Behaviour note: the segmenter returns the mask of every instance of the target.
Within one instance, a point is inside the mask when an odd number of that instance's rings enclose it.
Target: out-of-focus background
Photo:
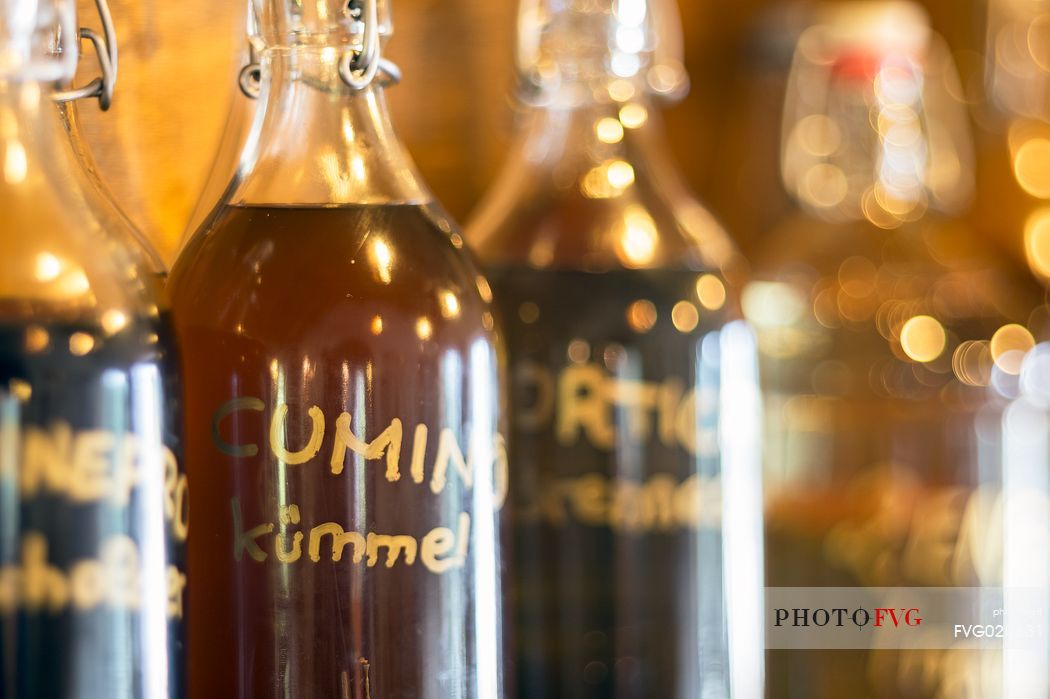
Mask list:
[[[94,105],[81,106],[87,139],[115,196],[170,263],[215,159],[228,112],[245,104],[235,84],[244,46],[242,2],[110,0],[120,36],[121,62],[117,101],[111,112],[102,115]],[[687,0],[679,3],[686,34],[687,64],[694,86],[687,100],[669,108],[666,118],[674,153],[693,187],[727,225],[745,251],[754,249],[789,204],[780,184],[778,162],[781,103],[795,39],[802,27],[808,3],[794,0]],[[514,121],[513,47],[516,0],[394,0],[396,34],[387,51],[404,68],[404,83],[389,93],[397,125],[437,196],[458,219],[465,220],[499,167]],[[973,226],[1023,260],[1025,222],[1050,196],[1050,141],[1039,111],[1050,119],[1050,104],[1043,90],[1050,80],[1050,13],[1046,0],[926,0],[933,26],[947,41],[961,73],[963,89],[957,97],[968,104],[978,149],[978,194],[969,217]],[[92,3],[81,0],[82,23],[95,24]],[[82,70],[86,79],[93,68],[87,60]]]

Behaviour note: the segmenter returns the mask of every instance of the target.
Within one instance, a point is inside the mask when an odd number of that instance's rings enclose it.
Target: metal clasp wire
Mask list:
[[[108,110],[112,104],[118,68],[118,48],[115,28],[107,0],[95,0],[102,25],[104,37],[89,28],[80,27],[77,40],[84,39],[90,40],[96,52],[102,75],[84,86],[54,93],[52,99],[57,102],[62,103],[98,97],[100,108],[104,111]]]
[[[381,57],[381,41],[376,0],[349,0],[347,7],[355,25],[356,32],[362,36],[361,48],[350,48],[340,57],[339,74],[343,82],[353,90],[363,90],[379,77],[381,85],[386,86],[398,84],[402,76],[400,69],[394,62]],[[249,19],[249,63],[242,70],[239,77],[240,88],[247,97],[254,99],[259,98],[262,73],[259,57],[261,51],[255,40],[254,22]]]

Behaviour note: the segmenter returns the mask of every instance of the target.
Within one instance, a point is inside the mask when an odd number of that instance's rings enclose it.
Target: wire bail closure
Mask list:
[[[402,76],[400,69],[396,64],[381,56],[381,41],[376,0],[348,0],[347,11],[352,21],[351,27],[353,35],[362,37],[360,47],[352,47],[341,55],[338,66],[339,77],[348,87],[356,91],[364,90],[378,79],[383,87],[398,84]],[[249,62],[239,73],[239,87],[249,99],[258,99],[261,92],[262,70],[260,56],[264,49],[253,31],[252,21],[249,28],[254,35],[249,38]]]
[[[94,47],[102,74],[83,87],[55,92],[51,98],[57,103],[67,103],[83,99],[98,98],[100,109],[106,112],[112,105],[118,68],[118,48],[115,28],[107,0],[95,0],[103,31],[103,36],[99,36],[95,31],[86,27],[80,27],[77,40],[88,39]]]

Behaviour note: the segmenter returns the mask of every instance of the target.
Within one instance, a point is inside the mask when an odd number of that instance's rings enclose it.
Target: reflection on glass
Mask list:
[[[1043,343],[1030,349],[1024,356],[1020,372],[1020,384],[1014,400],[1004,413],[1002,428],[1004,451],[1003,477],[1000,510],[1002,514],[1002,583],[1005,589],[1003,619],[1017,631],[1025,644],[1003,650],[1003,699],[1032,699],[1050,695],[1050,613],[1050,556],[1045,555],[1050,549],[1050,345]]]

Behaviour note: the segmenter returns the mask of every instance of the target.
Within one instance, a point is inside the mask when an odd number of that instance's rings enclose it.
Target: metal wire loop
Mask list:
[[[366,88],[378,77],[382,86],[395,85],[401,81],[402,75],[399,67],[390,60],[382,58],[374,58],[362,65],[360,58],[360,52],[356,50],[351,50],[344,53],[341,59],[339,67],[339,74],[344,83],[354,90],[361,90]]]
[[[81,28],[78,35],[79,39],[88,39],[92,44],[97,56],[102,75],[82,87],[56,92],[52,97],[56,102],[64,103],[82,99],[98,98],[100,107],[104,111],[108,110],[112,104],[117,76],[118,64],[118,50],[116,33],[107,0],[95,0],[102,25],[104,36],[100,36],[90,28]]]
[[[380,85],[387,86],[399,83],[402,75],[398,65],[381,57],[381,39],[379,31],[378,12],[375,0],[352,0],[347,9],[354,23],[354,33],[362,36],[360,47],[351,48],[341,55],[338,67],[339,76],[344,83],[353,90],[363,90],[378,79]],[[251,99],[258,99],[261,93],[262,69],[258,56],[261,50],[251,39],[249,63],[240,71],[239,86],[244,95]]]
[[[254,42],[249,40],[249,63],[243,67],[239,75],[239,85],[242,92],[245,96],[251,99],[258,99],[261,93],[262,71],[261,63],[258,57],[258,51]]]

